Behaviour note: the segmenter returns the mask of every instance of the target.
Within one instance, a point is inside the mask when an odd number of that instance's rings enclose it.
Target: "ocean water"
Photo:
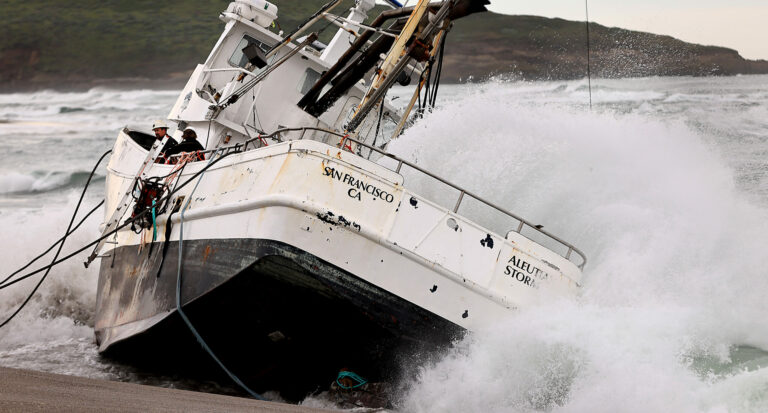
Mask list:
[[[423,366],[408,366],[399,386],[398,412],[650,412],[768,412],[768,125],[768,75],[727,78],[658,78],[593,81],[591,110],[586,82],[509,82],[495,79],[486,83],[441,87],[440,105],[390,145],[390,150],[535,222],[580,248],[589,256],[580,296],[511,313],[490,330],[474,332]],[[10,155],[0,166],[0,274],[3,278],[49,246],[63,233],[88,173],[99,156],[110,147],[119,129],[126,124],[148,128],[154,118],[163,117],[177,96],[176,91],[94,89],[83,93],[48,92],[0,95],[0,151]],[[101,359],[96,352],[92,329],[97,269],[82,267],[83,256],[56,267],[31,302],[10,324],[0,330],[0,365],[91,377],[211,391],[234,392],[230,383],[199,383],[180,377],[159,377]],[[5,319],[34,286],[35,278],[0,291],[0,316]],[[67,242],[65,253],[97,237],[100,212]],[[431,198],[442,197],[433,186],[407,174],[406,185]],[[102,198],[104,172],[102,168],[85,202],[83,213]],[[333,406],[319,395],[303,401],[310,406]]]

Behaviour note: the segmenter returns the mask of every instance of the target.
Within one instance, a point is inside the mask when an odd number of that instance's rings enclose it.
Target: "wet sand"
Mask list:
[[[134,412],[138,411],[149,412],[164,411],[187,412],[237,412],[241,411],[287,413],[291,412],[306,413],[331,411],[280,403],[266,402],[243,398],[134,384],[101,380],[0,367],[0,411],[7,412],[76,411],[81,412]]]

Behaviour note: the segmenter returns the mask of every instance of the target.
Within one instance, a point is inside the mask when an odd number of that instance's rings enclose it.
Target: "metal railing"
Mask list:
[[[400,174],[403,164],[452,188],[458,191],[459,195],[452,212],[456,214],[467,196],[519,222],[518,227],[512,231],[519,233],[527,227],[566,248],[568,252],[559,254],[568,261],[573,262],[571,258],[574,253],[581,258],[581,263],[574,263],[582,270],[587,262],[585,254],[573,245],[531,223],[511,212],[487,200],[420,167],[372,145],[367,144],[342,133],[327,129],[314,127],[300,127],[298,128],[282,128],[270,134],[262,135],[232,146],[202,151],[203,155],[219,151],[246,151],[251,145],[253,150],[261,146],[255,144],[258,142],[263,145],[266,139],[277,137],[278,141],[281,133],[294,132],[319,131],[342,138],[337,146],[341,149],[354,153],[350,146],[346,145],[346,141],[350,141],[360,146],[368,149],[397,162],[397,166],[393,169],[384,167]]]

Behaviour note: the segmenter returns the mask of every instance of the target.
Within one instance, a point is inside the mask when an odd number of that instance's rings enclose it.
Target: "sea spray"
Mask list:
[[[754,366],[748,405],[711,396],[711,390],[733,380],[733,376],[701,374],[695,367],[694,354],[727,358],[733,348],[745,345],[755,346],[763,360],[768,348],[768,333],[763,322],[768,306],[763,293],[768,290],[768,209],[739,190],[724,154],[711,144],[719,136],[707,136],[685,119],[620,111],[608,105],[590,113],[577,105],[543,102],[516,87],[500,84],[455,100],[430,114],[390,146],[390,150],[506,207],[582,248],[589,258],[582,295],[573,303],[556,303],[513,313],[490,330],[472,333],[440,361],[422,369],[403,397],[403,411],[706,411],[720,407],[734,411],[753,411],[768,408],[768,395],[758,395],[757,389],[766,386],[764,365]],[[412,173],[406,176],[406,185],[430,197],[440,198],[439,189]]]
[[[582,295],[575,300],[548,304],[511,314],[491,330],[474,333],[422,369],[411,368],[399,405],[402,411],[765,411],[768,378],[764,296],[768,191],[768,76],[746,76],[737,78],[671,78],[596,80],[593,112],[588,112],[586,82],[493,83],[440,87],[440,107],[392,143],[391,150],[536,223],[583,249],[588,257]],[[0,151],[8,156],[0,167],[0,176],[35,176],[32,171],[89,171],[98,156],[111,147],[118,130],[128,124],[148,129],[153,119],[166,115],[177,96],[177,91],[120,91],[96,89],[83,93],[0,94]],[[175,377],[155,377],[98,357],[89,320],[94,310],[97,265],[86,271],[78,258],[54,270],[28,308],[0,336],[0,365],[211,391],[229,391]],[[45,192],[0,193],[0,268],[5,275],[41,252],[64,232],[79,189],[63,185]],[[453,207],[457,194],[444,195],[445,188],[420,179],[405,168],[406,186]],[[461,212],[501,233],[512,227],[465,198]],[[0,291],[0,309],[7,314],[31,291],[34,279],[17,288]],[[72,249],[96,237],[101,216],[98,212],[68,244]],[[94,205],[104,194],[99,181],[86,205]],[[62,106],[84,110],[61,112]]]
[[[93,268],[85,271],[80,260],[75,259],[54,267],[36,294],[11,322],[0,330],[0,361],[4,366],[94,377],[108,377],[104,370],[109,368],[97,361],[98,357],[93,344],[92,321],[97,270]],[[63,235],[79,195],[74,192],[63,196],[63,204],[34,209],[22,208],[4,211],[0,216],[0,222],[6,234],[0,254],[0,274],[3,278],[28,262]],[[42,273],[0,291],[0,315],[3,321],[19,307],[41,277]],[[97,235],[97,226],[101,215],[97,212],[84,224],[82,228],[68,239],[62,252],[62,256],[81,246]],[[37,261],[19,275],[49,265],[54,253],[50,253],[45,257]],[[88,202],[80,214],[81,218],[92,206]]]
[[[70,219],[79,195],[74,192],[64,197],[65,204],[37,210],[21,209],[10,211],[0,216],[0,221],[6,234],[13,234],[13,239],[8,241],[0,252],[0,273],[3,278],[29,262],[62,236]],[[92,311],[86,309],[94,305],[95,287],[97,268],[84,269],[81,260],[74,258],[68,261],[53,267],[46,281],[41,287],[38,294],[20,314],[34,314],[38,318],[68,317],[75,324],[92,326],[91,315]],[[41,273],[0,291],[3,296],[1,308],[4,313],[3,320],[20,304],[41,277]],[[87,243],[98,235],[98,226],[102,213],[98,210],[73,234],[67,240],[60,258]],[[9,336],[17,334],[25,323],[14,321],[0,331],[1,342],[5,343]],[[55,249],[46,256],[38,260],[18,275],[22,275],[48,265],[53,257]],[[97,202],[89,199],[84,202],[78,217],[83,217]],[[41,334],[49,334],[42,328]]]
[[[4,174],[0,174],[0,194],[19,195],[29,195],[69,188],[73,188],[78,189],[82,188],[90,175],[89,171],[52,171],[34,171],[30,174],[15,172],[11,172]],[[91,180],[95,183],[104,181],[104,176],[97,174]],[[94,188],[94,191],[104,188],[102,183],[98,189]]]

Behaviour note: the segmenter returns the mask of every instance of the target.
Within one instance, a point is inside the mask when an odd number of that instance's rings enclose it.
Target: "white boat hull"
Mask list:
[[[157,219],[157,240],[152,243],[152,229],[137,234],[125,228],[102,253],[95,328],[100,351],[150,332],[175,313],[175,293],[179,242],[184,250],[181,267],[183,305],[192,307],[229,283],[247,286],[254,291],[237,291],[239,300],[252,296],[256,302],[269,302],[275,309],[254,305],[244,314],[229,315],[255,324],[252,340],[273,341],[274,335],[291,340],[293,335],[309,338],[296,329],[308,312],[321,318],[307,317],[323,331],[366,332],[357,345],[383,340],[444,343],[465,329],[476,330],[495,323],[515,309],[559,296],[575,295],[581,273],[575,264],[514,232],[502,237],[407,190],[399,174],[356,155],[319,142],[304,140],[287,142],[231,155],[214,165],[199,178],[183,188],[176,194],[192,200],[183,217],[183,241],[180,237],[180,213],[173,214],[169,242],[164,246],[168,212]],[[110,216],[136,173],[134,169],[147,152],[122,131],[108,168],[106,213]],[[184,182],[208,163],[197,162],[186,165],[178,182]],[[161,177],[172,171],[173,165],[154,165],[148,175]],[[287,311],[279,303],[292,308],[290,326],[272,322]],[[203,314],[220,314],[210,309],[197,311],[197,321],[210,325]],[[308,292],[319,297],[310,304],[327,308],[306,307]],[[338,337],[312,337],[320,349],[318,340],[335,343]],[[357,351],[343,353],[370,354],[371,349],[356,347]],[[222,332],[206,328],[220,339]],[[328,308],[343,314],[326,313]],[[263,290],[271,284],[276,291]]]

